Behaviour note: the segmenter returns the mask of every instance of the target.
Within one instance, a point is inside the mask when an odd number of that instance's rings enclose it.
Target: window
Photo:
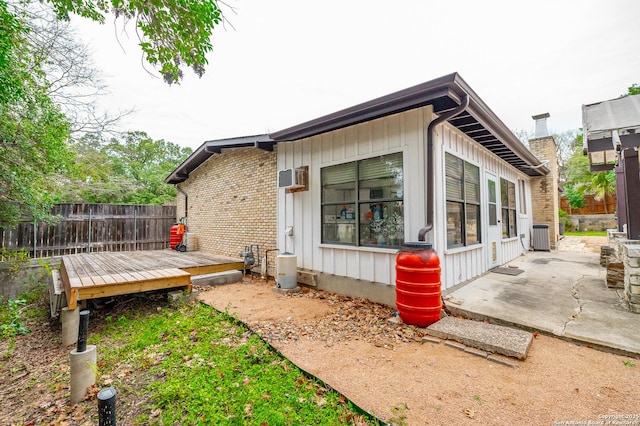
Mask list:
[[[515,185],[514,183],[501,178],[500,182],[501,186],[502,221],[502,232],[503,238],[517,237],[516,212],[516,196]]]
[[[521,214],[527,214],[526,197],[526,190],[525,181],[521,179],[518,180],[519,184],[520,205],[520,209],[519,209]]]
[[[322,190],[321,198],[322,220],[322,242],[326,243],[362,246],[401,246],[404,242],[403,167],[402,152],[353,162],[326,167],[321,170]]]
[[[465,161],[446,152],[445,157],[446,207],[447,248],[466,246],[480,243],[480,190],[479,167]]]

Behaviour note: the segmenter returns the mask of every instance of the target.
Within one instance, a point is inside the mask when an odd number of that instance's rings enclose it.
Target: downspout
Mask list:
[[[461,104],[453,110],[445,113],[441,115],[429,123],[426,130],[427,148],[427,175],[426,208],[427,224],[419,232],[418,237],[418,241],[425,241],[426,234],[433,229],[434,215],[434,199],[435,189],[434,166],[433,144],[434,134],[434,130],[437,125],[458,115],[464,111],[469,106],[469,96],[465,93],[461,99]]]
[[[188,195],[177,183],[175,186],[178,191],[184,195],[185,199],[185,208],[184,217],[187,218],[188,216]]]

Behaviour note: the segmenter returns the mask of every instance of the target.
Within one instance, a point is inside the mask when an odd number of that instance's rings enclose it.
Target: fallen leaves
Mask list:
[[[331,347],[339,342],[347,340],[361,340],[376,346],[392,350],[398,344],[421,340],[425,333],[422,329],[401,323],[398,325],[388,321],[393,315],[394,310],[388,306],[372,302],[362,298],[354,298],[310,289],[305,292],[284,294],[282,298],[306,298],[324,300],[331,308],[329,314],[309,322],[297,321],[290,316],[268,321],[254,321],[248,323],[249,327],[268,341],[274,342],[283,341],[293,341],[304,339],[323,342],[325,347]]]

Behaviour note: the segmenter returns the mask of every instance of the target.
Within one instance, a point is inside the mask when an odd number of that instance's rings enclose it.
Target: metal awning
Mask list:
[[[585,155],[589,156],[590,168],[592,172],[597,171],[611,170],[618,162],[618,154],[621,150],[640,146],[640,95],[635,95],[582,106],[583,118],[583,148]]]

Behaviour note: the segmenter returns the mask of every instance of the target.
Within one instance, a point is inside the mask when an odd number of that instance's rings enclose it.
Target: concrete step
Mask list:
[[[227,271],[221,272],[202,275],[192,276],[191,281],[192,285],[206,286],[210,286],[228,284],[234,283],[241,282],[243,275],[241,271],[234,270],[232,271]]]
[[[449,316],[444,318],[433,324],[427,327],[427,333],[432,336],[442,339],[452,340],[477,349],[491,353],[495,353],[522,360],[526,359],[528,351],[531,345],[533,338],[533,334],[528,332],[507,327]]]

